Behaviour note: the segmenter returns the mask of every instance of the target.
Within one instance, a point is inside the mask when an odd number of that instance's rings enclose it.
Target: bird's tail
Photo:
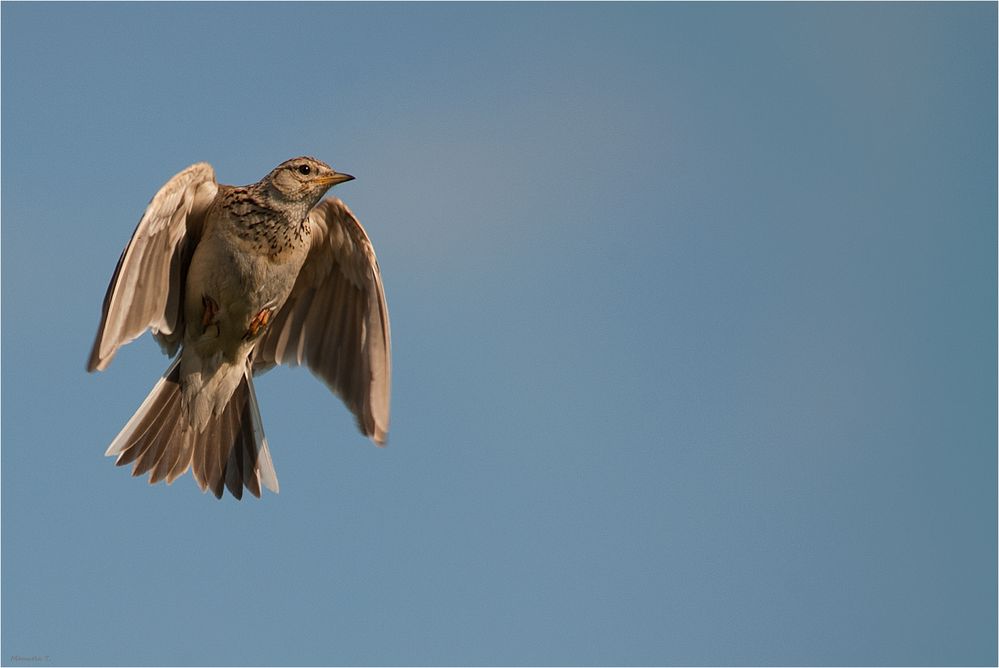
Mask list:
[[[228,402],[219,413],[210,417],[202,430],[191,427],[179,382],[179,358],[173,362],[136,412],[107,449],[106,456],[117,456],[116,465],[121,466],[134,462],[132,474],[137,477],[150,471],[150,484],[165,480],[170,484],[190,468],[202,491],[209,489],[220,499],[226,486],[236,499],[242,498],[243,486],[259,498],[261,484],[277,494],[279,487],[263,431],[250,373],[247,369]]]

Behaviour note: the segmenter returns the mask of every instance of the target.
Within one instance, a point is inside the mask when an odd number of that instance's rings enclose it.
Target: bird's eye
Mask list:
[[[301,164],[298,168],[299,173],[306,175],[310,174],[311,170],[310,166],[306,164]]]

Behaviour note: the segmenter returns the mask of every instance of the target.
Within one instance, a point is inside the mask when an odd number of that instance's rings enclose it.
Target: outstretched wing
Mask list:
[[[197,163],[180,172],[168,181],[152,199],[120,258],[104,299],[101,321],[87,366],[88,371],[103,370],[110,362],[119,347],[140,336],[148,327],[168,354],[175,353],[183,333],[183,286],[189,261],[200,235],[206,211],[216,195],[218,187],[212,167],[206,163]]]
[[[391,352],[389,320],[380,271],[373,248],[364,229],[344,203],[334,197],[319,203],[309,214],[312,246],[289,298],[275,317],[254,352],[254,368],[259,372],[277,364],[295,366],[304,363],[353,411],[360,430],[380,445],[385,443],[388,431],[391,376]]]

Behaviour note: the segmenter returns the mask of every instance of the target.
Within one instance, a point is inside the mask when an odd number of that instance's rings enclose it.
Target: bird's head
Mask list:
[[[263,179],[274,195],[288,202],[306,205],[306,209],[311,209],[333,185],[354,179],[353,176],[337,172],[324,162],[310,157],[299,157],[283,162]]]

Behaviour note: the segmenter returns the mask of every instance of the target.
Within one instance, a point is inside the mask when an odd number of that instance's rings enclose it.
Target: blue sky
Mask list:
[[[996,664],[996,245],[996,7],[994,3],[647,4],[4,4],[2,8],[2,658],[44,656],[46,665]],[[285,158],[311,154],[358,178],[336,189],[365,224],[379,254],[392,320],[395,371],[390,445],[381,451],[362,439],[341,403],[304,370],[277,369],[256,383],[282,493],[239,502],[202,495],[188,475],[168,487],[133,479],[101,454],[168,364],[148,336],[123,349],[104,374],[83,372],[107,282],[145,203],[169,177],[193,161],[210,160],[223,183],[252,183]]]

